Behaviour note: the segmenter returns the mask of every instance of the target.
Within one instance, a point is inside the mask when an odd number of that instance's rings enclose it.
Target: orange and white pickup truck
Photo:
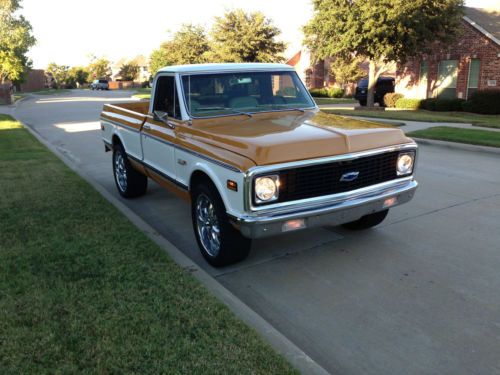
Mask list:
[[[342,224],[351,229],[365,229],[379,224],[387,215],[389,208],[410,201],[418,185],[413,176],[418,146],[395,127],[330,115],[320,111],[294,70],[287,64],[208,64],[165,67],[156,74],[153,85],[151,101],[105,105],[101,114],[102,134],[106,150],[113,152],[113,169],[117,188],[122,197],[131,198],[146,194],[148,178],[191,202],[192,220],[195,235],[202,254],[212,266],[223,266],[242,260],[248,255],[252,239],[318,226]]]

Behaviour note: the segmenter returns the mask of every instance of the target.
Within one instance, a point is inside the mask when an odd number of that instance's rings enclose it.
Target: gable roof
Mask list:
[[[498,7],[489,9],[481,8],[464,7],[464,20],[468,22],[472,26],[499,45],[500,45],[500,6]]]

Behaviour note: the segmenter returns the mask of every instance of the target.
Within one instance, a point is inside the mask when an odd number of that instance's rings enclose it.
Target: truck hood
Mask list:
[[[253,114],[251,118],[244,115],[193,120],[193,126],[189,128],[190,136],[198,141],[231,151],[252,160],[256,165],[265,165],[344,154],[412,142],[400,129],[392,126],[337,116],[318,111],[309,111],[302,113],[294,111]]]

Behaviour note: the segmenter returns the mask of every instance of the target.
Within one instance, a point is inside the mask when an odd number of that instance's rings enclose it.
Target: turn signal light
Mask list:
[[[238,191],[237,183],[236,182],[231,180],[227,180],[227,188],[234,191]]]
[[[293,219],[295,220],[290,220],[285,222],[282,227],[282,231],[284,232],[296,230],[301,229],[306,227],[304,219]]]

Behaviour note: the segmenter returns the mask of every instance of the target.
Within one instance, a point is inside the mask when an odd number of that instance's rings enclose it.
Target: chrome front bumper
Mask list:
[[[238,228],[245,237],[252,238],[260,238],[279,234],[289,231],[284,225],[291,220],[303,219],[304,226],[299,229],[330,225],[338,225],[354,221],[365,215],[381,211],[387,208],[406,203],[412,199],[419,183],[411,177],[403,180],[396,180],[356,191],[332,196],[330,200],[314,206],[305,205],[288,207],[286,211],[271,212],[260,212],[254,215],[247,215],[239,217],[230,216],[233,225]]]

